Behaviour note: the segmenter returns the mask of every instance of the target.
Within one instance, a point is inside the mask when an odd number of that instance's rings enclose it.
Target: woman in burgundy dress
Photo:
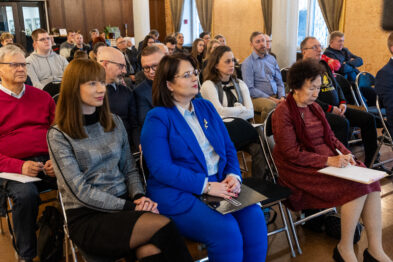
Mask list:
[[[280,175],[279,183],[291,189],[293,193],[289,199],[290,208],[294,210],[327,208],[341,205],[341,239],[334,251],[334,261],[357,261],[353,246],[353,239],[355,228],[361,216],[366,229],[369,246],[364,252],[364,261],[370,261],[374,258],[380,261],[391,261],[382,248],[382,239],[380,186],[378,182],[367,185],[322,174],[316,171],[327,166],[342,167],[352,164],[364,166],[361,162],[355,162],[350,152],[333,134],[321,108],[315,101],[319,94],[321,83],[321,69],[317,61],[309,60],[302,60],[295,63],[289,71],[288,82],[291,91],[285,102],[279,104],[272,117],[272,126],[276,144],[273,154]],[[337,148],[343,155],[337,154]]]

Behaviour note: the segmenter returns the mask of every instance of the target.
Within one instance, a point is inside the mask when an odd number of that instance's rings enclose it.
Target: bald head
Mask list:
[[[153,46],[157,46],[161,51],[163,54],[168,55],[169,55],[168,47],[165,45],[161,43],[154,43]]]
[[[110,47],[103,47],[98,50],[97,56],[97,61],[105,68],[106,76],[106,84],[114,83],[118,84],[122,83],[123,78],[126,72],[126,65],[125,58],[123,54],[120,50]]]

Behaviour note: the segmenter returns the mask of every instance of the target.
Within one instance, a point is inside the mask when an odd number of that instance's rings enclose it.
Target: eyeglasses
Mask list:
[[[182,76],[178,75],[173,76],[176,78],[183,78],[188,79],[192,77],[193,74],[196,77],[198,77],[199,73],[199,70],[195,69],[196,70],[192,71],[185,72]]]
[[[20,63],[4,62],[0,62],[0,64],[4,64],[8,65],[12,68],[15,69],[20,67],[25,68],[26,68],[27,65],[29,65],[29,63]]]
[[[37,41],[42,42],[46,41],[50,41],[52,39],[49,37],[45,37],[47,38],[42,38],[37,40]]]
[[[321,45],[315,45],[313,46],[308,48],[304,48],[304,50],[311,49],[313,49],[315,51],[319,49],[323,49],[323,46]]]
[[[146,73],[147,73],[151,70],[155,72],[157,70],[158,64],[153,64],[155,65],[147,66],[142,67],[143,71]]]
[[[118,66],[120,70],[126,69],[126,64],[119,63],[109,60],[100,60],[100,62],[106,62],[114,64]]]

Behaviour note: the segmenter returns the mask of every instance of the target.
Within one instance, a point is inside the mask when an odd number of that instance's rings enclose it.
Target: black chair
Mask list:
[[[272,128],[271,120],[274,110],[272,110],[267,117],[264,124],[263,147],[269,170],[272,175],[274,183],[276,183],[276,176],[278,179],[279,175],[278,170],[275,164],[274,159],[272,154],[275,143]],[[337,212],[335,207],[329,208],[308,216],[303,215],[305,214],[301,214],[295,222],[292,217],[291,211],[287,207],[286,209],[289,221],[298,251],[299,254],[302,254],[302,250],[299,243],[297,234],[295,226],[300,225],[298,224],[303,224],[308,221],[321,215],[333,212]]]
[[[61,83],[56,83],[50,82],[52,83],[48,83],[43,89],[43,91],[45,91],[50,94],[51,97],[55,97],[54,96],[59,94],[60,90]]]
[[[339,74],[335,74],[335,78],[337,82],[341,88],[343,92],[345,97],[348,104],[353,105],[360,106],[360,104],[357,97],[356,96],[352,86],[350,82],[343,76]]]

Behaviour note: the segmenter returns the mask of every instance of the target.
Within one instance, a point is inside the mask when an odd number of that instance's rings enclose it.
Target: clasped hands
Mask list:
[[[232,176],[228,175],[223,181],[219,182],[210,182],[206,185],[204,189],[204,193],[206,193],[209,195],[214,196],[221,197],[227,199],[234,197],[237,197],[240,192],[241,188],[241,184],[235,176]],[[207,193],[208,187],[210,183],[210,189],[208,193]]]
[[[53,177],[55,176],[55,174],[53,168],[52,162],[53,161],[49,160],[44,164],[41,162],[29,161],[25,161],[22,167],[22,174],[25,175],[33,177],[35,177],[39,174],[38,173],[43,171],[46,175]]]
[[[346,104],[340,104],[339,107],[333,106],[332,113],[340,116],[344,117],[344,115],[346,111],[347,107]]]
[[[159,212],[157,208],[157,203],[146,197],[142,197],[133,201],[136,206],[135,209],[137,211],[149,211],[156,214],[159,214]]]

